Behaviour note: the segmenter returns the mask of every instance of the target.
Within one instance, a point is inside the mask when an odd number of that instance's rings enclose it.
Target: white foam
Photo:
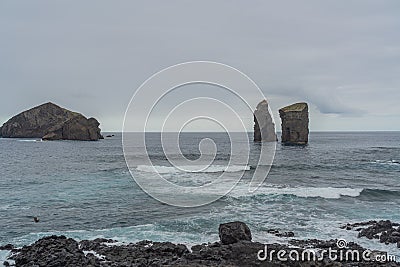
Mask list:
[[[153,246],[155,244],[151,243],[148,243],[150,244],[145,245],[145,248],[149,248]]]
[[[101,244],[109,247],[117,246],[120,246],[125,244],[126,243],[122,242],[116,241],[118,242],[113,242],[111,243],[105,242]]]
[[[14,264],[14,261],[8,260],[7,259],[10,255],[10,251],[6,250],[0,250],[0,263],[1,265],[4,261],[8,261],[10,264]]]
[[[228,166],[220,165],[211,165],[205,168],[196,165],[186,166],[179,166],[179,168],[171,166],[146,165],[139,165],[136,169],[143,172],[150,172],[162,174],[171,174],[184,172],[193,173],[206,173],[229,172],[235,172],[246,171],[250,170],[250,166],[246,165],[232,165]]]
[[[400,165],[400,161],[398,160],[377,160],[373,162],[370,163],[374,164],[389,165],[395,165],[399,166]]]
[[[1,207],[0,205],[0,210],[9,210],[10,209],[10,205],[2,205]]]
[[[284,188],[272,187],[262,187],[255,192],[255,194],[260,195],[260,194],[267,195],[293,195],[298,197],[307,198],[314,198],[319,197],[327,199],[338,199],[343,196],[356,197],[360,195],[363,190],[362,188],[346,188],[324,187],[288,187]],[[239,196],[251,195],[251,193],[245,192],[243,190],[239,190],[234,189],[232,192],[232,196],[236,197]]]
[[[85,257],[89,254],[93,254],[95,257],[101,260],[105,260],[105,256],[103,255],[101,255],[96,252],[92,250],[88,251],[83,251],[83,252],[85,256]]]
[[[296,188],[280,189],[277,191],[281,194],[287,194],[287,193],[295,195],[295,196],[308,198],[309,197],[319,197],[329,199],[338,199],[343,196],[356,197],[360,195],[363,190],[364,189],[354,188],[344,188],[324,187],[320,187],[312,188],[309,187],[305,188]]]
[[[79,230],[59,231],[55,231],[31,233],[15,239],[11,243],[20,246],[31,244],[43,237],[54,235],[65,235],[78,241],[85,240],[93,240],[97,238],[105,238],[115,240],[118,242],[108,243],[102,243],[103,245],[110,246],[116,246],[125,244],[134,243],[144,240],[150,240],[160,242],[167,242],[167,241],[178,244],[179,243],[184,244],[188,247],[194,245],[204,243],[215,240],[218,240],[218,233],[207,235],[200,235],[196,233],[181,232],[177,232],[172,229],[165,229],[167,230],[160,229],[154,224],[145,224],[141,225],[90,230]],[[89,250],[88,253],[92,253]]]
[[[24,206],[8,205],[9,204],[0,206],[0,211],[14,210],[18,209],[16,210],[28,210],[31,208],[29,207]]]

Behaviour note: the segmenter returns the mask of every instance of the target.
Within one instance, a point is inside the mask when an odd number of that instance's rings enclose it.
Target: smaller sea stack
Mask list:
[[[279,112],[282,123],[282,133],[281,140],[282,144],[287,145],[304,145],[308,144],[309,126],[309,122],[308,107],[307,103],[302,102],[290,105],[280,109]]]
[[[277,137],[275,131],[275,125],[269,112],[268,103],[266,100],[262,100],[257,106],[255,111],[254,112],[254,141],[257,142],[275,142],[277,141]]]

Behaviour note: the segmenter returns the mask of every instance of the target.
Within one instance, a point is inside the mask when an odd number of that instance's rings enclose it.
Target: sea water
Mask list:
[[[309,146],[303,147],[289,147],[278,144],[273,165],[267,178],[259,189],[253,193],[248,192],[248,185],[256,166],[261,144],[250,142],[250,161],[225,168],[231,156],[229,136],[223,133],[182,133],[180,141],[182,152],[189,159],[199,158],[199,142],[204,138],[213,139],[218,149],[213,165],[203,171],[191,171],[190,166],[186,166],[185,171],[174,169],[163,152],[159,134],[151,133],[146,136],[147,151],[153,165],[139,165],[130,170],[133,175],[156,175],[156,172],[166,175],[171,182],[189,186],[196,186],[211,182],[224,171],[231,172],[245,171],[243,177],[230,194],[211,204],[195,208],[178,208],[160,203],[141,190],[130,174],[124,159],[121,133],[97,142],[57,141],[45,142],[27,139],[0,139],[0,246],[9,243],[20,246],[29,244],[44,236],[53,234],[64,235],[81,240],[102,237],[115,239],[121,242],[135,242],[141,240],[168,241],[189,244],[218,241],[218,227],[220,223],[239,220],[248,224],[252,231],[254,240],[262,242],[287,242],[287,238],[278,238],[266,232],[271,228],[283,231],[294,231],[296,239],[316,238],[321,239],[343,238],[349,241],[354,241],[367,248],[384,250],[400,257],[399,249],[394,245],[380,244],[378,240],[358,239],[357,232],[343,230],[339,227],[350,222],[385,219],[400,223],[400,132],[332,132],[328,133],[311,133]],[[34,215],[40,219],[39,224],[33,221]],[[129,138],[136,138],[134,133]]]

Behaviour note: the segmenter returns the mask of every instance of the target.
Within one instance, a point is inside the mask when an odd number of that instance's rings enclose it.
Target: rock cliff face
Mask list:
[[[257,106],[255,111],[254,112],[254,141],[257,142],[263,141],[268,142],[273,142],[277,141],[277,137],[275,131],[275,125],[269,112],[267,100],[262,100]]]
[[[44,140],[82,140],[93,141],[104,138],[100,133],[99,122],[93,118],[88,119],[81,114],[67,110],[49,102],[23,112],[9,119],[0,129],[0,136],[7,138],[41,138]]]
[[[309,130],[308,126],[309,122],[308,111],[308,107],[307,103],[296,103],[289,106],[280,109],[279,112],[281,118],[282,124],[282,143],[286,145],[306,145],[308,142],[308,138]]]

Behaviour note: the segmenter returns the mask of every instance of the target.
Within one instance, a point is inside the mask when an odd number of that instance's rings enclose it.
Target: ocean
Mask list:
[[[309,145],[305,147],[294,147],[277,144],[274,162],[268,176],[260,188],[254,193],[248,193],[248,185],[256,167],[260,144],[250,142],[250,159],[247,164],[234,166],[231,172],[244,171],[243,178],[229,194],[210,204],[192,208],[175,207],[161,203],[148,195],[135,183],[128,170],[123,153],[121,132],[98,142],[58,141],[45,142],[29,139],[0,139],[0,246],[9,243],[20,246],[29,244],[44,236],[53,234],[64,235],[81,240],[101,237],[115,239],[122,242],[135,242],[140,240],[169,241],[188,245],[218,240],[218,227],[220,223],[239,220],[249,225],[255,242],[287,242],[288,238],[280,238],[268,233],[267,229],[278,229],[282,231],[293,231],[296,239],[328,239],[343,238],[349,242],[354,241],[367,248],[384,250],[400,258],[400,252],[395,245],[385,245],[376,240],[358,239],[357,232],[339,229],[346,223],[385,219],[400,223],[400,132],[311,132]],[[182,152],[187,158],[195,159],[199,157],[199,142],[204,138],[213,139],[217,147],[215,162],[210,168],[201,172],[179,171],[170,166],[160,144],[160,136],[156,132],[146,135],[147,152],[156,170],[168,176],[168,180],[185,185],[203,185],[219,176],[230,158],[230,139],[225,133],[182,133],[180,141]],[[133,175],[155,175],[153,166],[139,165],[131,169]],[[32,222],[34,215],[40,219],[39,223]],[[6,252],[2,252],[0,260],[4,259]]]

